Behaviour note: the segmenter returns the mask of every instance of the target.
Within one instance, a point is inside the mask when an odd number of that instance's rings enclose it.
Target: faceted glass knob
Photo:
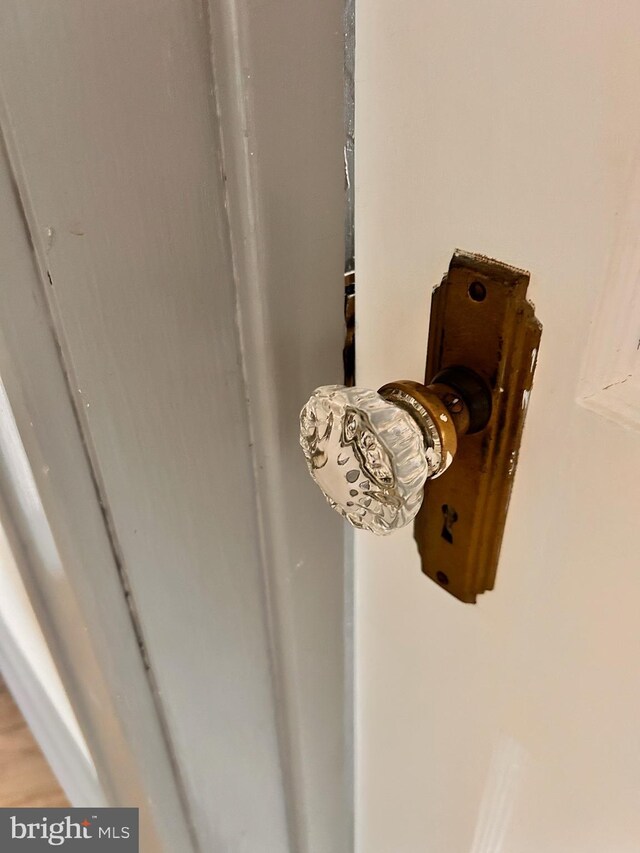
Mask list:
[[[441,463],[417,419],[402,406],[389,402],[373,390],[332,385],[316,389],[300,414],[300,441],[311,474],[332,507],[342,514],[352,525],[382,535],[388,534],[412,521],[420,508],[425,480],[434,474]]]
[[[421,506],[425,481],[441,476],[453,462],[460,436],[476,433],[485,428],[491,415],[492,403],[491,392],[481,376],[464,367],[455,365],[439,371],[428,386],[408,379],[387,383],[377,392],[363,388],[332,385],[316,389],[300,414],[300,441],[311,475],[331,505],[354,526],[381,535],[388,534],[412,521]]]

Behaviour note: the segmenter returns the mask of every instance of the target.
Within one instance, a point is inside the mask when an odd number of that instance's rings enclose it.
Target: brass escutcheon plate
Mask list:
[[[421,558],[423,572],[444,589],[463,602],[475,603],[477,595],[493,588],[524,422],[535,369],[542,329],[526,296],[530,273],[482,256],[455,251],[446,277],[433,292],[425,380],[427,385],[442,368],[459,365],[470,368],[484,379],[492,392],[492,412],[488,425],[480,432],[460,437],[454,464],[438,479],[426,481],[423,505],[414,523],[414,533]]]

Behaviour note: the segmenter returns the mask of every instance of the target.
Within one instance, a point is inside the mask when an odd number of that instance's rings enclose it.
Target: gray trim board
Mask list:
[[[140,807],[141,836],[147,851],[192,848],[166,745],[128,609],[85,450],[43,291],[43,286],[13,173],[0,145],[0,255],[3,259],[3,284],[0,288],[0,374],[11,407],[10,411],[3,392],[0,410],[0,514],[21,575],[96,767],[101,787],[108,803]],[[1,123],[6,133],[6,114]]]
[[[344,139],[342,3],[290,0],[277,4],[247,4],[223,0],[209,0],[211,46],[220,128],[238,306],[238,319],[254,459],[261,549],[267,597],[292,849],[301,853],[344,853],[352,848],[350,833],[352,802],[348,785],[352,755],[348,748],[345,625],[350,623],[344,596],[343,526],[312,487],[298,444],[298,414],[313,387],[342,379],[343,311],[344,191],[343,143]]]
[[[93,768],[72,736],[40,682],[17,645],[5,622],[0,617],[0,671],[6,683],[59,783],[73,806],[103,806],[107,805]]]
[[[298,410],[314,386],[340,380],[342,335],[344,186],[342,3],[239,4],[228,0],[94,4],[73,0],[56,7],[12,0],[1,9],[0,68],[13,166],[36,259],[27,288],[19,277],[1,298],[10,313],[18,307],[19,329],[0,318],[0,367],[77,612],[104,675],[103,691],[120,697],[125,756],[150,799],[149,828],[169,850],[191,850],[191,841],[165,840],[194,826],[200,849],[311,853],[346,853],[350,848],[344,709],[345,670],[342,524],[330,514],[308,478],[296,439]],[[69,691],[94,755],[109,742],[95,728],[77,685]],[[65,647],[68,680],[73,681],[79,651]],[[35,596],[52,581],[39,569],[32,590]],[[123,782],[115,767],[102,770],[115,789]],[[178,816],[182,789],[189,817]],[[54,594],[42,609],[62,608]],[[146,720],[150,731],[132,739]],[[60,613],[48,617],[61,630]],[[34,340],[35,353],[19,345]]]

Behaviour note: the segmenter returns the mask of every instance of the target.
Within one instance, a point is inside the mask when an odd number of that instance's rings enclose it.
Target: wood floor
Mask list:
[[[32,735],[25,721],[2,680],[0,678],[0,807],[65,807],[69,804]]]

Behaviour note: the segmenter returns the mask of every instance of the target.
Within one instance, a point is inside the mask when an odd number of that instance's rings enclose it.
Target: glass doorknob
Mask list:
[[[465,368],[450,368],[440,373],[429,386],[408,380],[387,384],[377,391],[361,388],[336,385],[323,386],[315,390],[300,414],[300,441],[311,475],[333,508],[355,527],[386,535],[410,523],[420,509],[426,480],[441,476],[455,459],[458,435],[483,429],[490,415],[491,395],[481,379]]]

